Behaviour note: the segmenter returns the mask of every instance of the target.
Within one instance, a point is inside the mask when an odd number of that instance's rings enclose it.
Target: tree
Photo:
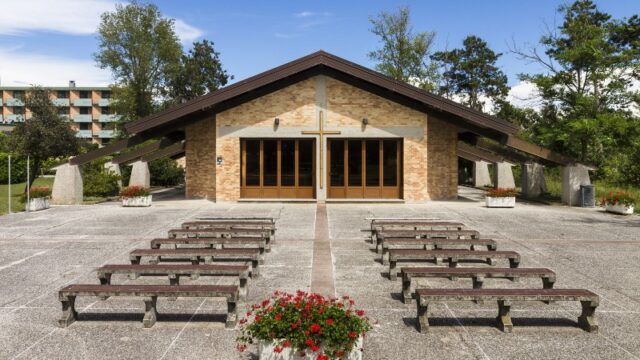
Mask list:
[[[69,127],[69,123],[59,116],[58,110],[52,102],[49,91],[39,87],[33,87],[27,94],[25,106],[30,110],[32,115],[30,119],[17,125],[11,133],[9,141],[12,150],[16,153],[23,156],[30,156],[33,169],[28,180],[26,189],[29,189],[41,167],[42,162],[52,157],[64,157],[76,154],[79,148],[79,143],[73,130]]]
[[[508,92],[507,77],[498,67],[496,63],[501,54],[490,49],[485,41],[476,36],[467,36],[463,42],[463,48],[437,52],[432,55],[431,59],[437,63],[443,68],[441,84],[438,91],[446,97],[459,96],[464,104],[477,110],[482,111],[485,105],[485,98],[495,104],[502,101],[502,106],[507,106],[504,100]]]
[[[378,62],[375,67],[379,71],[395,79],[416,85],[426,90],[434,90],[437,79],[437,70],[436,65],[430,62],[429,57],[435,36],[435,32],[420,32],[414,35],[410,20],[410,10],[406,7],[400,7],[396,13],[382,12],[376,17],[371,17],[370,21],[372,25],[370,31],[379,37],[383,47],[368,54],[370,58]]]
[[[542,53],[536,48],[525,51],[514,47],[513,51],[526,61],[535,63],[544,68],[545,72],[532,75],[521,75],[521,80],[529,81],[535,85],[549,114],[555,114],[550,118],[543,117],[536,141],[545,146],[578,157],[581,161],[607,166],[606,159],[612,157],[614,152],[632,145],[637,135],[639,121],[633,114],[633,105],[637,106],[638,94],[631,86],[633,79],[638,77],[637,38],[633,38],[634,31],[638,32],[638,21],[636,16],[626,22],[612,20],[610,15],[600,11],[591,0],[578,0],[569,5],[563,5],[558,10],[563,16],[563,22],[555,32],[551,32],[541,38]]]
[[[174,29],[174,20],[163,18],[157,6],[150,4],[144,4],[134,1],[126,5],[118,4],[114,12],[104,12],[98,30],[99,50],[94,56],[100,68],[110,69],[116,82],[113,93],[114,109],[121,117],[122,121],[134,120],[151,114],[155,109],[154,100],[167,96],[169,79],[179,70],[182,48]]]
[[[216,90],[226,85],[229,80],[233,79],[222,66],[219,56],[219,52],[215,51],[213,42],[204,39],[202,42],[194,42],[192,48],[188,54],[181,55],[180,67],[170,82],[170,95],[173,103],[180,103]]]

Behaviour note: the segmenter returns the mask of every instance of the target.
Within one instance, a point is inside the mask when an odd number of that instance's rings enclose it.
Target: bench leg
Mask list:
[[[139,265],[141,260],[141,256],[133,256],[129,258],[132,265]]]
[[[435,265],[439,265],[442,264],[443,261],[442,258],[438,257],[436,257],[432,260],[434,260]]]
[[[111,283],[111,278],[112,274],[108,273],[104,274],[101,274],[99,278],[101,285],[110,285]],[[106,300],[110,297],[108,296],[100,296],[99,298],[104,301],[105,300]]]
[[[62,306],[62,315],[58,322],[60,327],[64,328],[68,326],[74,322],[77,318],[77,313],[75,309],[75,296],[68,296],[61,300]]]
[[[264,247],[260,247],[259,250],[259,262],[260,264],[264,264],[265,260],[265,255],[264,253],[265,249]]]
[[[492,258],[486,258],[486,263],[491,266],[495,265],[495,260]]]
[[[456,268],[458,263],[458,259],[452,257],[448,259],[449,267],[452,268]],[[452,281],[453,279],[455,277],[452,277]]]
[[[388,255],[389,249],[383,246],[381,255],[380,260],[383,266],[388,264]]]
[[[421,300],[418,296],[416,300],[417,306],[417,330],[421,333],[425,333],[429,331],[428,314],[427,315],[428,309],[428,303],[424,304],[421,304]]]
[[[517,268],[519,267],[520,259],[518,258],[510,258],[509,260],[510,268]]]
[[[586,301],[581,301],[582,309],[582,313],[578,319],[578,325],[583,329],[588,332],[598,332],[599,327],[597,320],[595,316],[595,311],[598,305],[598,302]]]
[[[555,277],[543,277],[542,279],[543,285],[543,289],[552,289],[554,285],[555,281]],[[550,304],[555,303],[555,301],[551,301],[553,300],[549,301],[542,301],[546,304]]]
[[[204,263],[207,264],[212,264],[213,262],[213,256],[206,256],[208,257],[204,257]]]
[[[380,238],[376,238],[376,251],[378,254],[382,253],[382,239]]]
[[[396,266],[397,263],[396,260],[393,260],[389,259],[389,279],[394,281],[397,279]]]
[[[479,289],[483,288],[484,278],[483,276],[476,276],[472,277],[472,285],[473,289]],[[474,300],[474,303],[481,305],[484,304],[484,300]]]
[[[196,257],[191,257],[190,260],[193,266],[194,265],[199,265],[200,260],[199,257],[195,256]],[[194,278],[192,275],[192,279],[197,279],[197,277]]]
[[[226,328],[230,328],[231,329],[235,328],[237,321],[237,305],[235,301],[236,300],[228,300],[227,303],[227,317],[225,325]]]
[[[143,299],[145,303],[145,312],[143,320],[143,328],[150,328],[156,323],[157,317],[157,312],[156,307],[157,299],[156,295],[151,297],[148,297]]]
[[[179,284],[179,282],[180,276],[175,274],[170,274],[169,276],[168,274],[169,280],[169,282],[171,286],[178,286]],[[167,300],[172,301],[176,301],[177,299],[176,295],[171,297],[168,297]]]
[[[156,257],[151,257],[149,261],[149,264],[158,264],[160,262],[161,258],[160,256],[154,256]]]
[[[503,300],[498,300],[499,313],[497,317],[498,326],[503,332],[508,333],[512,332],[513,326],[510,315],[511,302]]]
[[[259,276],[259,261],[255,260],[253,260],[251,261],[252,267],[252,275],[253,273],[256,277]]]
[[[242,277],[240,278],[239,279],[239,296],[240,300],[246,300],[246,299],[248,295],[248,280],[246,277]]]
[[[402,277],[402,299],[404,304],[411,304],[412,299],[412,295],[410,291],[411,287],[411,277],[406,275]]]

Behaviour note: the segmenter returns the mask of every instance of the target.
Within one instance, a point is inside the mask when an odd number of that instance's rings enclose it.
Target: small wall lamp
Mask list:
[[[363,119],[362,117],[362,123],[364,126],[368,125],[369,121],[368,118],[364,117]]]
[[[280,120],[277,116],[274,120],[274,124],[275,126],[279,126]]]

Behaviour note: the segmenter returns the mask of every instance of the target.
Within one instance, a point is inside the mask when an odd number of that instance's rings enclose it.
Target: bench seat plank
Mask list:
[[[77,296],[87,296],[110,297],[119,296],[142,297],[145,303],[145,314],[143,320],[143,327],[148,328],[155,324],[157,317],[156,303],[158,297],[223,297],[227,302],[227,311],[226,328],[234,328],[237,321],[238,286],[214,285],[106,285],[84,284],[75,284],[64,287],[58,293],[62,306],[63,314],[58,323],[60,327],[67,327],[77,319],[77,312],[75,308],[75,300]]]
[[[469,260],[482,261],[492,263],[496,259],[508,259],[511,268],[518,268],[520,261],[520,255],[514,251],[475,251],[454,249],[446,250],[426,250],[404,249],[389,250],[389,279],[394,280],[397,278],[396,267],[398,261],[421,261],[428,260],[438,262],[445,259],[449,262],[449,267],[457,267],[458,260]]]
[[[158,238],[151,240],[150,245],[151,249],[157,249],[161,248],[161,245],[171,245],[177,248],[177,245],[193,245],[208,246],[209,248],[213,248],[217,246],[224,246],[225,248],[243,246],[248,246],[246,245],[257,247],[260,251],[261,257],[264,258],[264,253],[269,250],[269,245],[266,238],[260,237],[234,237],[230,238],[224,237],[199,237],[195,238],[185,237],[183,238]]]
[[[474,230],[431,230],[433,229],[422,230],[390,229],[392,230],[384,229],[383,230],[375,232],[375,240],[376,250],[379,254],[382,250],[382,245],[386,238],[433,238],[456,239],[479,239],[480,235],[478,231]]]
[[[556,278],[555,272],[546,268],[503,268],[459,267],[455,268],[435,267],[404,267],[400,270],[402,277],[402,299],[405,304],[410,304],[412,299],[411,288],[411,283],[413,278],[426,278],[445,277],[453,280],[459,277],[464,278],[472,278],[474,290],[482,287],[485,278],[501,278],[515,280],[521,277],[528,278],[541,278],[543,283],[543,288],[553,288]]]
[[[133,278],[140,276],[169,276],[170,285],[180,285],[180,276],[190,276],[193,280],[201,276],[231,276],[238,277],[239,281],[239,289],[240,299],[245,299],[248,293],[247,288],[248,278],[251,273],[251,267],[244,265],[234,265],[212,264],[197,265],[183,264],[147,264],[139,265],[117,264],[107,264],[95,270],[102,285],[111,285],[111,278],[113,274],[125,274]]]
[[[166,258],[189,259],[193,265],[198,265],[202,258],[208,264],[214,261],[249,261],[252,265],[252,273],[257,276],[259,272],[260,254],[259,249],[245,248],[231,249],[233,248],[219,249],[197,248],[181,248],[179,249],[136,249],[130,252],[130,260],[132,265],[140,264],[141,257],[151,257],[150,262],[154,264]]]
[[[493,251],[497,250],[497,244],[495,240],[489,239],[452,239],[430,238],[385,238],[382,245],[381,263],[386,266],[388,252],[394,247],[401,246],[410,246],[419,247],[429,251],[431,247],[440,248],[446,246],[465,246],[472,250],[479,246],[486,247],[488,251]]]
[[[497,318],[499,327],[505,332],[511,332],[513,327],[510,314],[512,302],[517,301],[580,301],[582,306],[582,312],[578,319],[578,326],[589,332],[598,332],[598,324],[594,314],[599,302],[599,296],[591,291],[583,289],[416,289],[418,319],[418,330],[423,333],[429,330],[428,316],[427,314],[429,305],[434,302],[447,301],[482,301],[493,300],[498,302],[499,309]]]

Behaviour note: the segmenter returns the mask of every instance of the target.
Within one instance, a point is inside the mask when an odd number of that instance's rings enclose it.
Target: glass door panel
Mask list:
[[[348,186],[362,186],[362,141],[358,140],[353,141],[348,141]]]
[[[380,184],[380,140],[368,140],[365,142],[366,146],[366,183],[365,181],[366,186],[378,187]]]
[[[395,140],[383,140],[383,186],[398,186],[398,146],[399,142]]]
[[[313,167],[314,161],[314,140],[299,140],[298,145],[298,186],[306,186],[310,187],[313,186],[313,179],[314,171]]]
[[[345,174],[344,151],[345,149],[343,140],[331,140],[330,143],[330,186],[334,186],[341,187],[345,186]]]
[[[295,140],[281,140],[281,155],[280,178],[281,181],[280,186],[295,186]]]
[[[246,165],[246,186],[260,186],[260,140],[247,140],[245,145]]]
[[[274,140],[264,140],[263,143],[263,186],[277,186],[278,151],[278,142]]]

